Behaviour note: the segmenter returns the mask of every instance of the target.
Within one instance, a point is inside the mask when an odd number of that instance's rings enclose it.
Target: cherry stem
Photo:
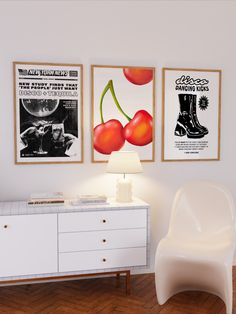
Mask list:
[[[100,102],[100,113],[101,123],[104,123],[103,110],[102,106],[104,97],[107,92],[110,88],[109,81],[108,83],[105,87],[101,95]]]
[[[116,105],[118,109],[128,120],[129,121],[132,119],[124,112],[119,103],[116,96],[112,80],[109,80],[103,91],[101,95],[100,102],[100,112],[101,122],[104,123],[103,110],[103,108],[102,108],[104,96],[105,96],[108,90],[110,90],[111,94]]]

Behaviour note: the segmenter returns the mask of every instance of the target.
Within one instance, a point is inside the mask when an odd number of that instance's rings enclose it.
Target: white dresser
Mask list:
[[[137,199],[130,203],[117,203],[112,200],[106,205],[94,205],[72,206],[69,202],[63,206],[30,206],[25,202],[0,202],[0,245],[1,249],[0,268],[0,284],[17,282],[49,280],[60,278],[84,276],[105,273],[116,273],[118,277],[122,273],[127,274],[127,288],[128,290],[130,270],[139,267],[143,268],[148,265],[149,239],[149,204]]]

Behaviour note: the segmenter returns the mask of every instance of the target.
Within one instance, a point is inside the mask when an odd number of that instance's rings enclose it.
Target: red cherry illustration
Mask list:
[[[123,126],[118,120],[112,119],[104,123],[100,124],[95,127],[94,130],[94,147],[99,153],[106,154],[111,154],[112,151],[117,151],[121,149],[125,142],[125,140],[123,134]]]
[[[153,69],[147,68],[134,68],[130,67],[132,68],[125,68],[124,67],[123,72],[128,81],[136,85],[144,85],[150,82],[153,78]]]
[[[132,119],[124,112],[119,103],[115,94],[114,88],[112,80],[109,80],[103,91],[101,95],[100,102],[100,112],[101,124],[97,125],[94,129],[93,140],[95,150],[102,154],[111,154],[112,151],[116,151],[120,150],[123,146],[126,140],[130,143],[137,146],[143,146],[149,144],[152,140],[152,117],[147,111],[143,110],[138,110]],[[103,99],[109,89],[117,108],[121,114],[125,116],[129,122],[124,129],[119,120],[113,119],[106,122],[104,121],[103,112]]]
[[[152,140],[152,127],[153,121],[152,117],[147,111],[143,110],[140,110],[135,113],[134,117],[130,121],[124,128],[124,136],[127,141],[133,145],[142,146],[149,144]]]
[[[106,122],[104,121],[103,112],[103,100],[108,90],[110,90],[115,103],[118,107],[118,101],[115,94],[112,80],[110,80],[105,87],[101,95],[100,102],[100,112],[101,124],[97,125],[94,129],[93,139],[94,149],[103,154],[111,154],[112,151],[116,151],[121,149],[125,143],[125,139],[123,133],[123,126],[119,120],[113,119],[109,120]],[[123,112],[121,108],[118,109]]]

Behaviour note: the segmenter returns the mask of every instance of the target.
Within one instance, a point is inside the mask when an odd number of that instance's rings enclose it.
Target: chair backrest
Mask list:
[[[235,211],[234,202],[231,194],[221,185],[215,183],[198,181],[189,183],[180,188],[177,192],[173,204],[168,234],[176,239],[182,239],[187,240],[195,237],[199,238],[208,236],[218,238],[216,237],[223,233],[231,233],[231,235],[235,237],[236,232],[235,223]]]

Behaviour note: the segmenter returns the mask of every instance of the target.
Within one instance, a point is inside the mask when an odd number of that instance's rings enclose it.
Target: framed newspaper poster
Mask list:
[[[190,69],[172,68],[163,68],[163,118],[162,149],[162,161],[189,161],[216,160],[220,160],[220,119],[221,97],[221,70]]]
[[[115,66],[91,65],[92,77],[92,162],[106,162],[112,151],[127,150],[134,150],[138,152],[141,160],[149,162],[154,161],[154,147],[155,143],[154,136],[155,86],[155,68],[151,67],[131,66]]]
[[[81,64],[58,64],[42,63],[20,62],[13,62],[14,80],[14,102],[15,124],[15,164],[21,164],[44,163],[79,163],[83,162],[83,122],[82,118],[83,106],[82,94],[83,76],[83,69]]]

